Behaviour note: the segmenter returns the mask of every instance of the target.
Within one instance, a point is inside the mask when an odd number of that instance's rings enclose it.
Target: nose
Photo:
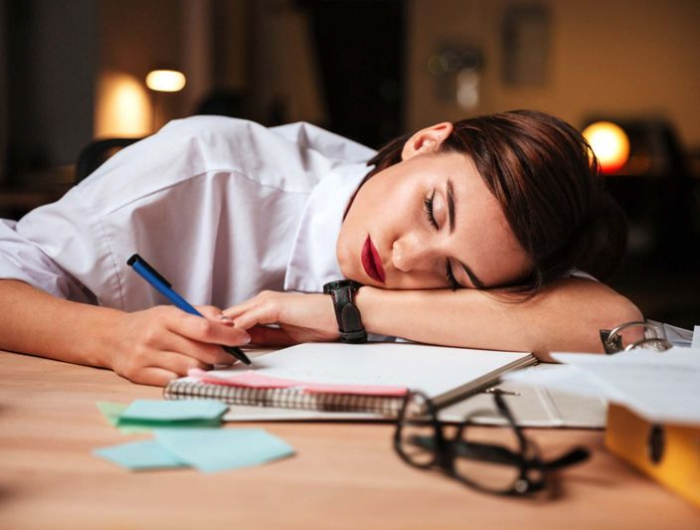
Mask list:
[[[393,266],[397,269],[403,272],[413,272],[429,270],[434,262],[434,249],[423,239],[411,234],[396,240],[392,247],[392,253],[391,257]]]

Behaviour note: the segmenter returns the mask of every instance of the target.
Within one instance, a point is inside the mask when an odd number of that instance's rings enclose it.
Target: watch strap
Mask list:
[[[340,341],[348,343],[363,343],[367,341],[367,334],[363,324],[359,310],[354,302],[354,295],[361,286],[359,283],[351,280],[341,280],[328,283],[324,285],[324,293],[331,295],[332,299],[340,336]]]

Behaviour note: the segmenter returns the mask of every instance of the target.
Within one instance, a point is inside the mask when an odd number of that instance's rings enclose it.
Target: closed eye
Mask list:
[[[438,232],[440,228],[434,216],[433,205],[436,191],[433,190],[432,194],[424,199],[424,209],[428,221],[433,228]],[[452,290],[456,290],[462,288],[462,287],[456,279],[453,272],[451,263],[448,258],[446,261],[445,272],[445,276],[448,287]]]
[[[439,226],[434,216],[433,207],[435,194],[435,190],[433,190],[432,194],[424,199],[424,210],[426,214],[428,221],[435,230],[439,230]]]
[[[460,284],[459,284],[454,275],[451,264],[449,260],[447,260],[446,267],[446,277],[449,288],[454,291],[464,287]]]

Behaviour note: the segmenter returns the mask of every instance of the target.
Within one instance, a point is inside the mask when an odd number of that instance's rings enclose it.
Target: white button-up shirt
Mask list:
[[[138,252],[192,304],[211,304],[224,308],[250,298],[265,289],[319,292],[325,282],[342,278],[336,255],[336,243],[345,209],[369,169],[366,163],[375,151],[309,124],[301,123],[269,129],[248,121],[219,117],[195,117],[171,122],[156,134],[117,153],[88,178],[56,202],[30,212],[18,222],[0,220],[0,277],[21,280],[59,297],[131,311],[169,303],[125,264],[130,255]]]

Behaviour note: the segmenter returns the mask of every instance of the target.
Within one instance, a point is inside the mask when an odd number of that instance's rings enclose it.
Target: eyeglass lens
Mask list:
[[[522,449],[521,442],[513,428],[496,428],[484,427],[471,424],[466,424],[459,432],[459,440],[454,447],[453,472],[463,479],[483,489],[494,491],[506,491],[511,489],[521,476]],[[478,421],[478,417],[471,416],[469,421]]]
[[[430,412],[431,406],[424,395],[415,392],[409,396],[399,419],[399,424],[397,433],[396,448],[405,460],[418,467],[428,467],[434,464],[437,458],[436,441],[436,427],[434,415]]]

